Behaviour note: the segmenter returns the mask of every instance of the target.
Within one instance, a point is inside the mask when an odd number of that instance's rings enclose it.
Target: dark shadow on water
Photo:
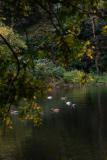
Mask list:
[[[21,122],[16,118],[14,118],[14,129],[12,130],[5,129],[4,132],[2,127],[0,130],[0,160],[106,160],[107,158],[107,100],[106,102],[107,96],[107,88],[91,88],[85,89],[66,90],[58,91],[52,95],[54,96],[53,101],[43,100],[42,99],[41,103],[45,109],[45,113],[43,119],[43,124],[40,128],[36,128],[31,124],[27,122]],[[77,104],[77,107],[73,110],[65,105],[59,98],[64,95],[66,95],[70,99]],[[56,106],[60,108],[60,113],[54,113],[50,112],[50,108]]]

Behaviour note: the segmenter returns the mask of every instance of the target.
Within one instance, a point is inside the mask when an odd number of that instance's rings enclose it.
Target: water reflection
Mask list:
[[[106,125],[107,119],[107,88],[87,88],[89,89],[83,88],[85,89],[65,90],[60,90],[53,93],[54,98],[50,101],[46,100],[42,100],[41,103],[45,109],[45,113],[43,117],[43,125],[39,128],[34,128],[30,122],[24,122],[26,121],[20,122],[14,115],[13,119],[14,125],[14,129],[10,130],[6,128],[0,128],[0,160],[59,160],[107,160],[107,123]],[[72,110],[63,104],[65,103],[60,100],[60,97],[65,95],[72,101],[77,103],[77,108],[74,110]],[[50,107],[58,106],[62,110],[58,114],[50,112]]]

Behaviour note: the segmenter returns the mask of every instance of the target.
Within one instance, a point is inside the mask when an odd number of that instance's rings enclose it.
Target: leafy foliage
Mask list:
[[[3,25],[1,26],[0,27],[0,34],[3,35],[12,46],[16,48],[14,49],[20,49],[21,48],[25,49],[27,47],[23,39],[19,34],[14,32],[12,28],[11,28],[7,26]]]
[[[53,1],[45,0],[30,0],[21,0],[17,1],[11,0],[5,0],[0,3],[1,5],[0,9],[1,13],[0,23],[0,44],[1,42],[0,49],[0,99],[1,99],[0,104],[1,109],[0,114],[1,118],[6,113],[5,119],[6,124],[11,126],[11,119],[8,117],[6,121],[7,112],[11,109],[7,106],[15,101],[16,105],[20,100],[25,99],[24,103],[24,107],[21,103],[21,112],[25,119],[29,119],[36,123],[39,123],[38,115],[40,114],[38,110],[40,108],[33,99],[35,95],[37,99],[44,94],[50,88],[51,81],[54,79],[61,80],[64,75],[64,80],[71,83],[76,83],[83,84],[88,83],[93,81],[92,76],[76,69],[78,69],[86,71],[92,70],[96,68],[97,71],[107,71],[106,62],[107,62],[106,49],[106,38],[107,34],[106,15],[105,11],[107,3],[102,0],[82,0],[84,1],[78,0],[51,0]],[[50,25],[45,28],[40,23],[36,28],[34,32],[29,35],[27,25],[25,25],[28,19],[32,19],[32,15],[36,15],[36,8],[37,12],[41,13],[39,20],[42,21],[44,15],[45,22],[48,21]],[[22,26],[22,36],[18,34],[15,29],[18,26]],[[68,70],[75,69],[72,71],[66,72],[65,68]],[[1,21],[2,21],[8,25],[4,25]],[[103,37],[105,42],[101,42]],[[32,20],[37,19],[34,16]]]
[[[107,25],[106,25],[102,27],[102,33],[103,35],[107,35]]]
[[[64,74],[65,70],[64,68],[60,66],[56,66],[53,62],[48,60],[49,59],[38,59],[40,60],[35,60],[35,67],[33,72],[35,76],[39,79],[44,79],[44,80],[48,79],[46,80],[50,79],[51,80],[53,78],[59,78],[59,79],[63,77],[63,72]]]
[[[20,104],[19,111],[19,115],[21,120],[28,120],[32,122],[33,122],[34,125],[39,127],[41,124],[42,123],[41,114],[43,111],[44,110],[40,107],[42,106],[40,106],[35,102],[35,97],[33,97],[34,100],[32,101],[28,101],[25,97],[24,99],[20,101],[19,106]]]
[[[68,82],[75,84],[85,84],[93,82],[94,80],[91,75],[89,75],[81,71],[76,70],[72,70],[74,71],[66,72],[64,74],[64,79],[67,83]]]

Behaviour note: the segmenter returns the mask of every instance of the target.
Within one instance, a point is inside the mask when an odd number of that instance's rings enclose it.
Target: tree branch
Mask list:
[[[15,80],[19,74],[20,70],[20,63],[17,56],[15,51],[13,49],[9,43],[6,39],[7,38],[3,38],[5,37],[1,34],[0,35],[1,38],[10,50],[12,53],[16,61],[17,65],[17,73],[14,79],[15,82]]]
[[[20,70],[20,63],[17,56],[15,51],[13,49],[9,43],[1,33],[0,36],[0,37],[4,42],[10,50],[12,53],[16,61],[17,65],[17,73],[15,77],[13,78],[15,79],[12,79],[9,85],[7,93],[8,91],[8,94],[12,86],[14,86],[14,82],[15,82],[19,74]],[[9,103],[11,99],[11,96],[10,93],[7,99],[6,104],[8,104]],[[10,111],[11,103],[10,103],[8,107],[7,113]],[[14,96],[15,96],[15,95],[14,94]]]

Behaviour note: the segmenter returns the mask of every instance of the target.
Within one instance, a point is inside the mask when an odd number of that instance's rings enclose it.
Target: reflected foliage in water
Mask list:
[[[21,121],[16,116],[12,116],[13,126],[14,126],[12,131],[3,126],[0,129],[0,159],[3,160],[36,160],[34,159],[41,160],[99,160],[106,160],[107,156],[107,123],[106,125],[107,119],[107,88],[98,88],[88,88],[69,90],[57,90],[52,93],[53,99],[51,100],[44,99],[40,102],[44,109],[44,113],[42,117],[43,119],[43,124],[38,128],[34,127],[31,122],[27,121]],[[76,107],[73,111],[70,107],[66,106],[64,101],[61,101],[61,97],[65,95],[69,98],[67,99],[76,103]],[[50,108],[58,106],[60,110],[59,114],[51,112]]]
[[[13,123],[12,116],[16,116],[22,121],[26,121],[24,120],[32,122],[34,126],[39,127],[42,123],[41,112],[42,114],[43,110],[41,106],[37,103],[35,102],[35,98],[31,99],[33,100],[29,100],[26,98],[24,98],[20,100],[19,103],[17,103],[13,105],[1,108],[0,109],[0,121],[1,125],[4,125],[10,129],[14,128],[13,127]],[[11,109],[8,109],[9,108]]]

